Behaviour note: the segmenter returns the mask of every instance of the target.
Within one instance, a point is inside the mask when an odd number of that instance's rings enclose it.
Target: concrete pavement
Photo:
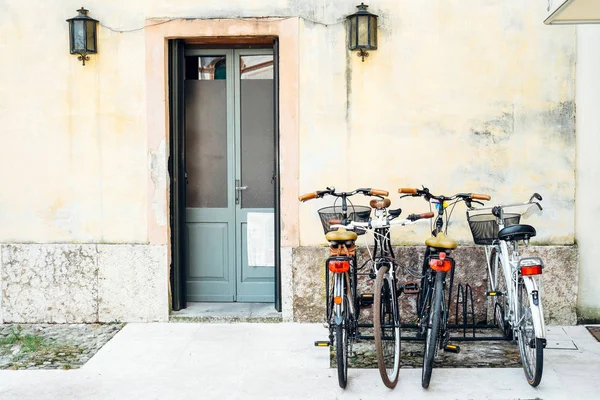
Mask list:
[[[500,369],[434,369],[430,388],[425,390],[420,387],[420,369],[402,369],[399,383],[393,391],[382,385],[377,369],[350,369],[348,386],[345,391],[338,387],[336,370],[328,368],[328,349],[313,347],[314,340],[326,339],[327,331],[319,324],[245,324],[149,323],[145,324],[129,324],[107,344],[82,369],[66,371],[0,371],[0,400],[56,399],[387,399],[600,399],[600,345],[583,326],[563,327],[566,334],[577,345],[577,350],[546,349],[543,381],[538,388],[531,388],[527,383],[520,368]],[[468,344],[463,344],[463,351],[468,351]]]

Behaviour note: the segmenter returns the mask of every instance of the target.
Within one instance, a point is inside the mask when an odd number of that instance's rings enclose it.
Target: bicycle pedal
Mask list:
[[[448,344],[444,347],[444,350],[445,352],[458,353],[460,352],[460,348],[458,345]]]
[[[405,283],[403,287],[403,293],[408,294],[418,294],[420,289],[419,288],[419,284],[417,283]]]
[[[373,293],[363,293],[365,294],[361,294],[359,298],[359,306],[363,307],[372,305],[374,301],[374,297]]]
[[[328,347],[330,346],[330,342],[328,341],[315,341],[314,344],[317,347]]]
[[[490,291],[485,293],[486,296],[494,297],[499,296],[503,296],[504,294],[503,292],[499,291]]]

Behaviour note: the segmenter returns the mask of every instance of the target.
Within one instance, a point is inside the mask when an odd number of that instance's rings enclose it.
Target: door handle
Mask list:
[[[239,179],[236,179],[235,184],[235,204],[238,205],[240,204],[240,194],[242,190],[247,190],[247,186],[241,186],[240,187],[241,183]]]

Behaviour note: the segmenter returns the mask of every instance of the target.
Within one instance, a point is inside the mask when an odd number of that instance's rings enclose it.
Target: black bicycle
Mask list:
[[[435,204],[437,214],[432,231],[432,237],[426,240],[426,248],[417,299],[418,324],[420,331],[418,335],[424,339],[424,351],[422,373],[422,388],[429,388],[435,355],[439,349],[458,353],[459,347],[449,343],[450,336],[447,325],[455,266],[455,262],[451,256],[451,251],[457,247],[457,242],[447,236],[448,224],[455,206],[459,202],[464,201],[468,208],[472,207],[473,202],[483,204],[476,200],[490,200],[491,196],[487,195],[468,193],[459,193],[451,196],[433,195],[427,187],[422,189],[406,188],[400,188],[398,192],[405,195],[400,198],[412,196],[417,197],[423,197],[430,205]],[[446,276],[450,273],[449,292],[446,298]],[[447,224],[444,230],[444,215]],[[449,212],[445,213],[445,209],[450,207]]]
[[[387,387],[394,388],[398,380],[400,365],[400,312],[398,306],[398,297],[404,288],[398,286],[395,274],[398,265],[394,258],[390,235],[390,226],[395,225],[411,225],[420,219],[433,217],[433,213],[413,214],[402,220],[396,219],[401,213],[401,209],[389,210],[390,200],[381,196],[387,195],[386,191],[371,189],[360,189],[347,193],[335,193],[333,188],[325,191],[311,193],[300,197],[301,201],[331,194],[342,199],[341,206],[326,207],[318,210],[330,247],[330,255],[326,262],[326,268],[329,272],[326,276],[326,296],[327,312],[326,316],[330,332],[329,342],[315,342],[317,344],[329,345],[334,342],[334,330],[339,383],[342,388],[346,386],[347,370],[348,344],[363,339],[374,340],[377,354],[378,366],[382,380]],[[370,257],[357,269],[355,242],[359,234],[363,234],[370,230],[374,235],[373,252],[366,246]],[[370,201],[370,207],[348,205],[347,197],[358,193],[379,197]],[[359,275],[368,275],[370,279],[375,279],[374,293],[358,293],[357,283]],[[359,323],[360,308],[372,304],[373,316],[373,324]],[[360,328],[373,329],[373,336],[363,334]],[[369,218],[371,208],[374,209],[374,219]],[[367,264],[371,264],[368,272],[364,272]]]
[[[365,234],[365,229],[348,230],[344,227],[350,224],[363,222],[367,225],[370,218],[371,208],[366,206],[353,205],[348,198],[357,194],[377,197],[381,199],[389,194],[387,191],[368,188],[360,188],[350,192],[335,192],[335,188],[327,188],[326,190],[309,193],[298,197],[301,202],[326,196],[333,196],[339,198],[333,206],[321,208],[318,211],[326,238],[330,245],[330,253],[325,262],[326,308],[326,320],[329,330],[329,342],[318,342],[314,344],[328,346],[335,343],[339,386],[344,389],[347,384],[348,354],[348,342],[358,337],[357,323],[360,309],[359,300],[357,293],[357,263],[355,242],[360,234]],[[341,204],[336,204],[339,199]]]

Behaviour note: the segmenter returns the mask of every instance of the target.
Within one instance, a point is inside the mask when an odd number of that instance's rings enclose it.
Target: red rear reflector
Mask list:
[[[328,262],[328,266],[330,271],[334,273],[343,273],[348,272],[350,268],[350,264],[349,261],[333,260]]]
[[[536,265],[532,266],[522,266],[521,269],[521,274],[525,276],[542,274],[542,266],[540,265]]]
[[[449,272],[452,267],[452,263],[450,260],[443,258],[445,259],[431,259],[429,264],[432,269],[441,272]]]

